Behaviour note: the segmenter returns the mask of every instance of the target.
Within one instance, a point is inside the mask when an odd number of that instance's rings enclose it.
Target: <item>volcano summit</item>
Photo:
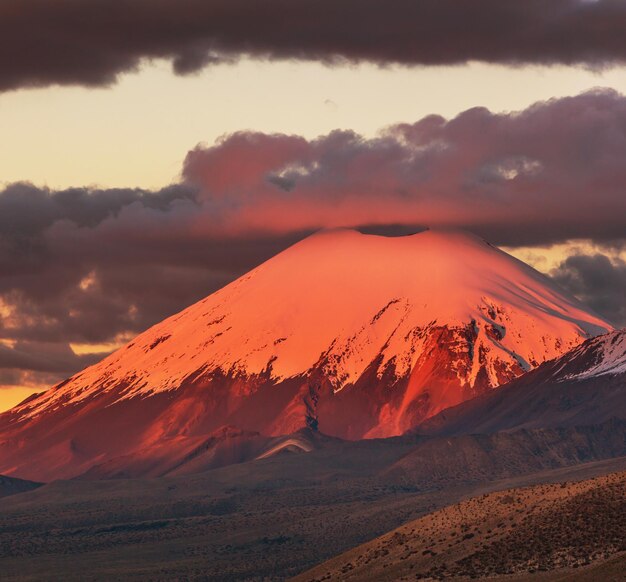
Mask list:
[[[429,230],[411,236],[385,237],[348,230],[324,231],[301,241],[210,296],[153,327],[104,360],[0,416],[0,473],[40,479],[74,476],[118,457],[194,447],[226,426],[270,436],[293,433],[307,427],[332,436],[355,439],[398,435],[446,408],[490,390],[612,328],[532,268],[474,236],[465,233]]]

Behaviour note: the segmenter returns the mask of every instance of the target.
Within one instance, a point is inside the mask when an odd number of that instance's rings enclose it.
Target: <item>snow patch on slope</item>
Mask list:
[[[410,236],[389,238],[346,230],[321,232],[298,243],[202,301],[152,327],[109,357],[22,406],[22,416],[33,416],[107,392],[119,394],[117,401],[175,390],[183,385],[218,373],[235,378],[262,378],[273,383],[306,375],[312,370],[321,368],[337,392],[351,385],[373,365],[379,378],[386,373],[401,377],[408,375],[426,346],[430,330],[443,326],[458,333],[456,360],[450,363],[462,385],[473,386],[483,369],[491,386],[560,355],[588,338],[607,331],[611,326],[562,293],[548,279],[521,262],[470,234],[431,230]],[[250,390],[250,384],[243,381],[238,390]],[[467,329],[474,330],[467,339],[464,334]]]
[[[583,356],[586,352],[590,352],[594,354],[594,362],[581,372],[566,375],[562,380],[581,379],[585,379],[600,376],[626,374],[626,330],[620,330],[594,339],[579,348],[572,353],[570,360]]]

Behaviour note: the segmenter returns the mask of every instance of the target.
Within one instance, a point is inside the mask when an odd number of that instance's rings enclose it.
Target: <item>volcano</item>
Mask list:
[[[301,241],[210,296],[146,331],[104,360],[0,416],[0,473],[41,480],[78,475],[95,467],[140,455],[145,463],[146,451],[158,449],[161,467],[169,450],[178,464],[207,435],[232,434],[225,426],[268,436],[287,435],[305,429],[348,440],[398,435],[443,410],[489,391],[582,343],[585,339],[612,330],[610,324],[596,316],[538,272],[481,239],[466,233],[429,230],[411,236],[385,237],[348,230],[323,231]]]

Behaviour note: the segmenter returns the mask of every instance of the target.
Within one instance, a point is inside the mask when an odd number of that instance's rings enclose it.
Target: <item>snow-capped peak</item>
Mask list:
[[[571,349],[586,338],[608,331],[611,326],[553,285],[545,276],[478,238],[468,233],[430,230],[403,237],[368,235],[352,230],[324,231],[301,241],[205,299],[147,330],[115,353],[34,400],[24,404],[20,412],[29,417],[71,402],[75,404],[100,394],[115,394],[115,401],[176,390],[191,383],[203,382],[209,391],[211,377],[239,379],[232,388],[240,398],[254,391],[261,381],[274,386],[291,379],[322,375],[338,393],[368,376],[373,384],[385,378],[387,383],[406,377],[408,384],[391,411],[380,402],[380,415],[414,415],[414,400],[429,400],[422,413],[429,416],[487,387],[493,387]],[[429,370],[435,363],[448,369],[445,382],[432,379],[442,372]],[[407,428],[399,424],[383,432],[398,433]],[[445,348],[446,356],[433,356]]]

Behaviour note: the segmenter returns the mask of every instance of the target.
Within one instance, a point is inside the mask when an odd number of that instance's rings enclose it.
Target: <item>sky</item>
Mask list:
[[[626,44],[626,1],[616,0],[536,0],[393,0],[386,2],[370,0],[265,0],[262,10],[247,0],[5,0],[0,7],[0,411],[69,376],[165,317],[203,297],[320,227],[379,225],[398,230],[440,225],[470,229],[539,269],[617,326],[626,326]]]
[[[6,138],[0,141],[0,180],[4,183],[25,180],[55,188],[82,186],[159,188],[178,179],[186,152],[198,143],[212,144],[222,135],[242,130],[298,134],[310,139],[337,129],[352,129],[370,138],[391,124],[416,120],[435,112],[448,118],[479,104],[496,112],[522,109],[537,101],[577,94],[597,86],[612,87],[626,94],[626,70],[616,67],[601,72],[577,67],[534,66],[512,69],[498,64],[472,63],[468,65],[409,68],[396,65],[383,68],[369,63],[331,67],[320,63],[270,62],[246,59],[236,64],[223,64],[186,77],[172,75],[168,62],[145,63],[138,74],[124,74],[117,84],[107,88],[53,87],[42,90],[17,90],[0,94],[0,125]]]

